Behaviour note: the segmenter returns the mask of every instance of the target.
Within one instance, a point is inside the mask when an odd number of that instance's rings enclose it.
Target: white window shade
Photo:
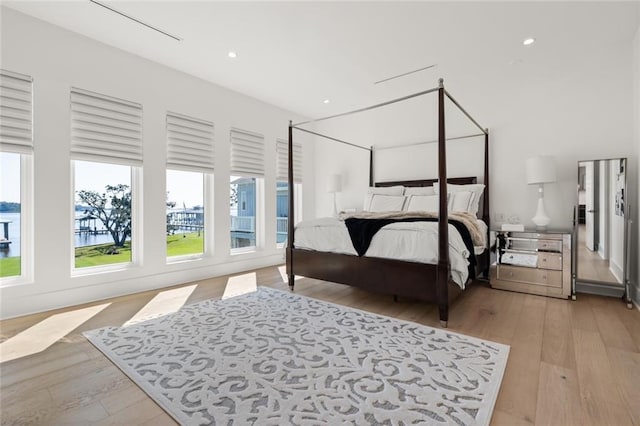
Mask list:
[[[264,177],[264,136],[243,130],[231,129],[231,175],[241,176],[260,177]]]
[[[288,181],[288,142],[283,140],[277,140],[276,144],[277,156],[277,181]],[[302,150],[302,145],[294,143],[293,146],[293,161],[294,183],[302,183],[303,179],[303,175],[302,170],[303,170],[302,161],[303,157]]]
[[[114,163],[141,167],[143,158],[142,149],[142,105],[132,102],[75,88],[71,89],[71,154],[74,159]]]
[[[167,139],[167,167],[173,169],[210,173],[214,172],[214,127],[213,123],[203,120],[174,113],[167,113],[166,123]]]
[[[0,70],[0,150],[21,153],[31,153],[33,150],[33,112],[32,114],[33,98],[33,81],[31,77],[24,75],[3,70]]]

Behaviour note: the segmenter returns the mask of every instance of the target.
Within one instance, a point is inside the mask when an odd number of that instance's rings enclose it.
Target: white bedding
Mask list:
[[[438,222],[398,222],[386,226],[379,230],[373,238],[365,256],[395,259],[400,260],[433,264],[437,264],[438,230]],[[353,245],[344,221],[334,218],[321,218],[301,222],[296,226],[294,242],[296,248],[353,255],[357,255]],[[460,235],[454,226],[449,225],[449,254],[452,278],[463,290],[468,277],[468,251]],[[486,234],[487,226],[483,221],[478,220],[482,232]],[[475,254],[481,254],[485,247],[475,247]]]

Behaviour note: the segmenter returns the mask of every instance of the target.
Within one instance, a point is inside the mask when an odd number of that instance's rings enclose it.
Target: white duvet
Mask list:
[[[438,222],[397,222],[384,227],[375,234],[365,255],[369,257],[376,257],[433,264],[437,264],[438,256]],[[344,221],[334,218],[322,218],[300,222],[295,228],[294,243],[296,248],[353,255],[357,255],[353,245]],[[468,278],[469,253],[457,229],[449,224],[449,257],[451,265],[451,279],[463,289]],[[483,232],[486,233],[486,224],[479,219],[479,224]],[[475,247],[475,254],[481,253],[485,247]]]

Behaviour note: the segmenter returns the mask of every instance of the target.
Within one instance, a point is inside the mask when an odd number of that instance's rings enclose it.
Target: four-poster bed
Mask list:
[[[290,290],[293,290],[295,275],[350,285],[377,292],[413,298],[438,304],[441,326],[447,327],[449,302],[461,291],[462,287],[450,282],[448,184],[473,184],[477,181],[476,177],[448,178],[447,173],[445,117],[445,96],[469,119],[481,130],[481,134],[461,137],[484,136],[484,190],[480,216],[487,226],[487,235],[490,221],[489,201],[488,130],[481,127],[444,88],[443,80],[439,79],[439,87],[368,107],[303,123],[289,124],[289,152],[288,161],[289,207],[288,236],[286,252],[286,267]],[[295,241],[293,182],[293,129],[369,151],[369,185],[379,187],[399,185],[410,187],[437,186],[439,213],[437,219],[437,263],[433,264],[376,257],[361,256],[296,248]],[[436,179],[388,182],[374,182],[374,147],[368,148],[299,127],[306,124],[366,111],[435,92],[438,97],[438,175]],[[489,252],[488,247],[477,258],[477,272],[486,275],[489,267]],[[475,256],[472,251],[468,256]]]

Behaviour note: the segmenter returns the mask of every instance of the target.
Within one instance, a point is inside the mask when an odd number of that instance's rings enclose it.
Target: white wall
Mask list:
[[[526,69],[526,63],[519,69],[505,67],[503,74],[493,75],[479,83],[470,77],[443,75],[445,86],[479,123],[490,128],[490,163],[491,211],[494,226],[497,216],[516,219],[530,226],[536,207],[536,187],[527,185],[524,166],[527,158],[540,154],[555,156],[559,181],[545,186],[545,203],[553,227],[571,228],[574,207],[577,203],[577,161],[628,157],[628,180],[631,186],[626,202],[632,207],[634,219],[631,246],[632,282],[638,286],[638,209],[634,208],[640,199],[638,175],[640,140],[640,76],[640,35],[636,34],[635,41],[627,40],[600,50],[586,50],[567,53],[565,60],[546,63],[544,75],[535,75]],[[340,121],[321,123],[317,131],[364,145],[414,142],[436,138],[435,95],[430,100],[409,103],[404,110],[395,108],[363,118],[351,116]],[[325,180],[331,173],[349,173],[349,181],[342,196],[343,206],[362,206],[362,194],[368,183],[368,164],[365,156],[328,142],[316,145],[316,215],[326,215],[329,210],[328,197],[324,190]],[[432,178],[437,176],[435,152],[429,153],[428,149],[409,148],[387,156],[387,163],[376,162],[377,180]],[[482,145],[478,139],[475,151],[470,151],[470,143],[459,149],[456,141],[449,145],[463,152],[454,156],[452,148],[448,156],[449,176],[482,175],[482,153],[476,150]],[[478,132],[472,127],[463,128],[460,120],[451,120],[451,109],[447,109],[448,136]],[[636,286],[636,300],[640,300],[640,290]],[[424,88],[436,87],[435,81]]]
[[[637,178],[636,183],[637,196],[635,201],[632,205],[632,213],[633,223],[632,236],[635,236],[635,244],[632,244],[631,257],[631,282],[634,288],[632,294],[637,305],[640,306],[640,232],[640,228],[639,224],[640,220],[640,174],[636,169],[636,174]],[[633,62],[634,90],[634,136],[636,156],[636,168],[640,163],[640,25],[635,34],[632,48],[633,52],[632,56]],[[638,16],[640,16],[640,6],[638,9]]]
[[[606,232],[609,237],[609,241],[610,247],[608,248],[609,258],[609,269],[620,282],[622,282],[624,272],[623,268],[624,264],[624,245],[625,217],[616,214],[615,198],[618,185],[618,181],[619,163],[615,160],[609,161],[608,180],[608,190],[611,195],[607,202],[608,228]]]
[[[630,59],[631,40],[604,50],[588,51],[582,56],[548,65],[554,78],[529,77],[524,71],[514,75],[514,70],[505,68],[505,75],[495,75],[492,82],[465,85],[459,77],[449,86],[445,75],[445,86],[481,125],[490,127],[490,177],[492,214],[503,213],[506,217],[516,216],[529,226],[536,207],[536,187],[527,185],[524,167],[526,159],[538,154],[555,156],[558,170],[558,182],[545,186],[546,206],[554,227],[571,226],[573,207],[576,203],[577,161],[628,156],[635,180],[637,164],[632,136],[633,123],[632,70]],[[346,118],[340,122],[323,124],[318,127],[319,131],[365,145],[413,142],[435,138],[436,115],[434,102],[435,94],[429,94],[432,98],[420,104],[407,105],[406,110],[390,110],[372,119],[355,118],[348,124]],[[437,171],[428,169],[437,163],[434,157],[415,148],[402,150],[385,168],[383,179],[436,177]],[[482,170],[481,138],[477,138],[477,151],[470,152],[466,147],[456,156],[452,149],[448,157],[449,176],[475,174]],[[323,171],[316,176],[317,187],[316,212],[321,215],[325,209],[325,198],[322,189],[324,177],[337,170],[328,159],[336,157],[335,144],[327,143],[316,147],[316,168]],[[367,164],[355,159],[350,173],[358,173],[358,191],[346,187],[345,204],[360,204],[360,190],[366,186]],[[463,129],[458,119],[448,130],[449,137],[478,131],[470,125]],[[340,163],[350,163],[340,150]],[[450,142],[451,148],[457,147],[462,142]],[[466,105],[481,105],[473,110]],[[447,113],[447,122],[452,114]]]
[[[1,314],[3,318],[129,293],[280,263],[284,252],[276,248],[275,157],[275,138],[286,138],[288,121],[302,118],[291,113],[57,27],[5,8],[1,8],[1,67],[34,77],[34,107],[35,267],[33,283],[0,288]],[[137,102],[143,104],[144,136],[142,265],[115,273],[70,277],[72,233],[71,214],[72,197],[69,147],[70,135],[69,99],[71,87],[77,87]],[[165,115],[168,110],[209,120],[215,123],[215,144],[216,166],[214,190],[215,221],[213,255],[197,261],[167,265],[165,249]],[[231,256],[229,248],[229,133],[231,126],[260,133],[265,136],[265,245],[255,253]],[[302,208],[308,213],[314,211],[313,182],[313,145],[305,143],[305,187],[309,189]],[[299,136],[298,140],[309,141],[309,137]]]
[[[598,179],[599,186],[598,190],[599,194],[598,200],[599,204],[598,208],[599,216],[598,230],[599,234],[598,245],[598,252],[602,259],[608,259],[607,251],[609,246],[609,236],[611,235],[611,231],[607,225],[607,219],[614,207],[609,198],[609,187],[614,184],[608,172],[608,162],[603,161],[599,163],[599,181]]]
[[[577,201],[577,161],[626,157],[628,161],[628,181],[630,185],[626,202],[632,208],[631,281],[635,288],[635,300],[640,302],[639,208],[640,186],[640,29],[633,39],[599,50],[568,51],[565,60],[547,63],[543,75],[533,75],[523,63],[519,69],[505,67],[503,74],[488,76],[481,81],[467,76],[443,75],[447,89],[480,123],[490,128],[490,164],[491,210],[494,225],[496,216],[517,219],[530,226],[536,207],[536,187],[527,185],[524,167],[526,159],[538,154],[555,156],[558,172],[558,182],[545,186],[545,200],[552,227],[571,227],[573,208]],[[366,146],[407,143],[435,139],[437,118],[434,93],[429,100],[408,102],[406,106],[389,108],[380,113],[349,117],[319,124],[317,131]],[[326,180],[333,173],[345,173],[349,175],[341,198],[343,207],[362,207],[362,194],[368,183],[368,163],[366,155],[330,142],[321,142],[316,147],[316,214],[321,216],[330,213],[330,199],[325,190]],[[394,153],[384,151],[385,159],[376,161],[376,180],[415,179],[437,177],[434,146],[427,148],[405,148]],[[455,142],[448,145],[463,153],[454,155],[452,148],[448,156],[449,176],[482,175],[482,153],[476,150],[482,145],[479,139],[473,152],[470,143],[461,148]],[[452,120],[450,107],[447,111],[448,137],[477,132],[473,127],[463,127],[459,118]],[[425,85],[425,89],[437,86],[435,81]]]

